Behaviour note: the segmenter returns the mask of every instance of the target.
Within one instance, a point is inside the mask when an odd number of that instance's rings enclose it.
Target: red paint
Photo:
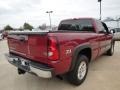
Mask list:
[[[83,45],[86,43],[90,44],[92,51],[92,59],[94,59],[99,56],[110,48],[110,44],[112,39],[112,35],[110,33],[109,35],[105,34],[99,34],[98,31],[99,28],[97,23],[95,19],[87,18],[84,19],[91,19],[92,23],[94,27],[95,32],[75,32],[71,31],[65,32],[50,32],[45,35],[24,35],[29,39],[23,42],[21,42],[18,38],[21,36],[15,35],[16,39],[13,37],[8,37],[8,39],[9,49],[13,51],[10,51],[16,53],[19,55],[23,57],[28,58],[34,61],[35,61],[49,65],[49,66],[54,68],[54,71],[56,75],[59,74],[63,74],[69,71],[69,69],[71,65],[72,57],[74,49],[79,45]],[[55,53],[54,56],[50,57],[48,57],[48,51]],[[71,53],[67,54],[66,55],[66,50],[71,50]],[[50,60],[53,59],[54,59],[55,57],[55,60]],[[58,47],[57,45],[58,43]],[[51,49],[52,48],[54,49]]]

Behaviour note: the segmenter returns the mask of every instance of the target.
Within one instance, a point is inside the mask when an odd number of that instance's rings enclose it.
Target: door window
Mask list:
[[[101,33],[106,33],[107,32],[105,28],[102,23],[103,22],[97,21],[97,23],[99,30],[98,28],[100,34]]]

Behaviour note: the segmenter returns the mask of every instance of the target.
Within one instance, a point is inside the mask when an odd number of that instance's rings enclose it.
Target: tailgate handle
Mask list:
[[[25,41],[25,37],[20,37],[20,39],[19,40],[23,42]]]

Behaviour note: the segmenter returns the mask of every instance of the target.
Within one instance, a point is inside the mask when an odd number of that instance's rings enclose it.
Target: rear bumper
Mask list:
[[[44,78],[51,78],[53,75],[53,68],[51,68],[45,65],[31,61],[27,59],[25,59],[21,57],[10,54],[5,54],[6,58],[7,58],[8,62],[17,67],[27,72],[32,73],[33,73],[38,76]]]

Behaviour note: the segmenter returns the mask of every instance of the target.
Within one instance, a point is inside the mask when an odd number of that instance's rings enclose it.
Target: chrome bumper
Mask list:
[[[9,63],[10,63],[23,70],[30,73],[33,73],[38,76],[44,78],[51,78],[53,75],[52,70],[53,72],[53,68],[51,68],[45,65],[41,64],[28,60],[21,57],[16,56],[11,54],[5,54],[6,57]]]

